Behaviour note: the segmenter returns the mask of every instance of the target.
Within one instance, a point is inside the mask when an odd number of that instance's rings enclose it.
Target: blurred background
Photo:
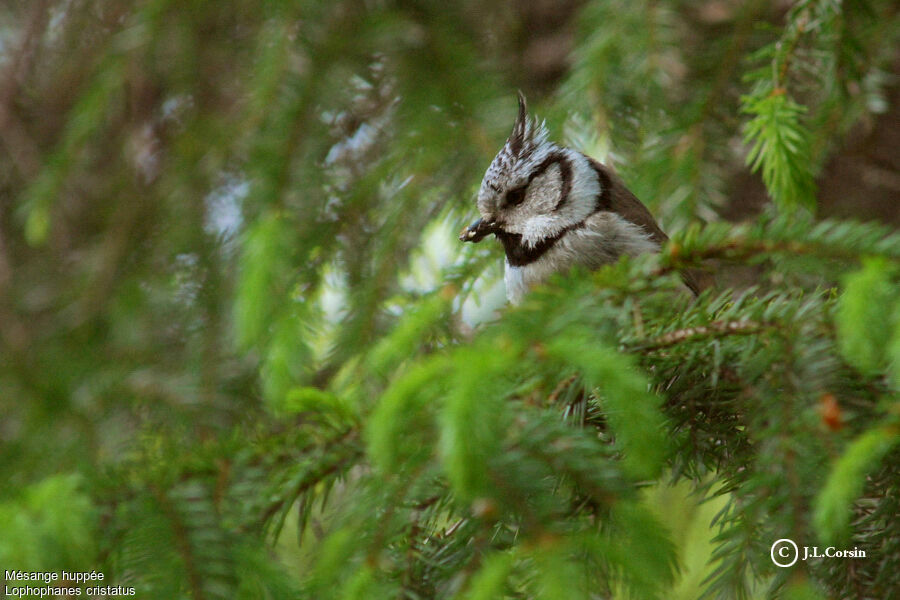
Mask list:
[[[900,9],[893,0],[843,2],[575,0],[480,1],[380,0],[222,0],[8,0],[0,4],[0,482],[0,566],[54,569],[128,563],[118,551],[134,533],[120,527],[123,498],[147,498],[181,478],[192,461],[216,472],[208,448],[239,447],[252,431],[282,432],[291,388],[324,389],[424,297],[442,289],[455,298],[451,330],[462,337],[503,302],[500,248],[490,244],[462,248],[455,233],[475,215],[474,196],[484,171],[513,124],[516,89],[524,90],[533,113],[548,121],[551,137],[612,164],[671,234],[695,223],[749,220],[770,209],[772,186],[748,165],[748,98],[770,83],[804,107],[798,114],[807,145],[803,158],[817,215],[900,224]],[[660,508],[673,507],[673,523],[698,508],[661,497]],[[738,271],[724,280],[744,286],[748,275]]]

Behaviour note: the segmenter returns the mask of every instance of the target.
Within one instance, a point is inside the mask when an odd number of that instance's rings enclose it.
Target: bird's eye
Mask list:
[[[520,204],[524,201],[526,194],[526,186],[522,186],[508,191],[505,198],[505,205],[515,206]]]

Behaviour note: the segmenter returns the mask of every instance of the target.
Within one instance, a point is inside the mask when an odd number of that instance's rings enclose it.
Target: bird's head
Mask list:
[[[477,204],[481,217],[461,232],[460,241],[478,242],[489,234],[518,236],[525,245],[533,246],[560,233],[565,228],[581,221],[594,211],[596,198],[600,190],[600,182],[588,159],[576,151],[559,146],[549,141],[545,125],[528,116],[525,98],[520,92],[518,116],[509,137],[486,171],[478,193]]]

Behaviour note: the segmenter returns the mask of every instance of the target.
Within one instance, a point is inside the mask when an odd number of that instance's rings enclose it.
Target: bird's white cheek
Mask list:
[[[537,177],[529,184],[528,191],[527,202],[530,209],[536,213],[548,213],[554,210],[561,200],[561,195],[564,185],[560,165],[555,163],[546,169],[546,171]]]
[[[566,225],[557,215],[538,215],[531,217],[524,222],[521,232],[523,242],[530,246],[534,246],[539,242],[544,239],[555,236]]]

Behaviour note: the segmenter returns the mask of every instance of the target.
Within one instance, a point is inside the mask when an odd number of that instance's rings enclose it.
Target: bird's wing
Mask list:
[[[600,178],[601,188],[601,194],[600,199],[602,210],[608,210],[616,213],[626,220],[643,228],[656,243],[662,245],[670,239],[662,230],[646,206],[629,190],[618,176],[610,168],[589,157],[590,162]],[[680,273],[684,282],[696,296],[712,284],[708,275],[693,269],[683,269]]]
[[[598,174],[601,185],[601,202],[602,210],[608,210],[616,213],[626,220],[640,226],[650,235],[651,239],[661,245],[669,239],[661,229],[650,212],[625,185],[622,181],[610,168],[591,158],[590,160],[593,168]]]

